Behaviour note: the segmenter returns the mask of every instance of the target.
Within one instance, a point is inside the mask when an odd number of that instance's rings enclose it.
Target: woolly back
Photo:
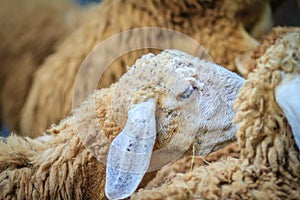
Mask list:
[[[271,46],[261,58],[257,60],[257,69],[249,75],[248,79],[240,91],[239,96],[235,103],[235,109],[237,113],[235,117],[234,121],[239,124],[239,129],[237,134],[238,140],[241,150],[241,158],[244,162],[242,163],[247,166],[247,171],[258,176],[264,172],[269,172],[278,173],[287,178],[296,177],[300,177],[300,157],[292,135],[291,129],[284,114],[277,103],[275,97],[275,89],[281,81],[281,73],[300,73],[300,28],[293,33],[286,34],[282,39],[277,41],[273,46]]]

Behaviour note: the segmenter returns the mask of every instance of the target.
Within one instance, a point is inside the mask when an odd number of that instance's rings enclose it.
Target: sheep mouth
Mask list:
[[[236,138],[235,137],[229,140],[227,140],[223,142],[219,143],[212,148],[212,152],[216,151],[230,144],[231,144],[231,143],[236,141]]]
[[[225,146],[235,141],[236,139],[235,134],[237,130],[237,126],[230,124],[232,125],[225,127],[227,128],[216,130],[207,130],[203,132],[201,131],[199,135],[196,138],[196,142],[194,142],[195,151],[196,155],[202,156],[210,153],[224,147]]]

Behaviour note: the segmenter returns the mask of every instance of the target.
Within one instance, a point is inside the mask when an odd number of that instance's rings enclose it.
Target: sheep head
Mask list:
[[[300,151],[300,89],[299,91],[300,85],[300,50],[299,46],[300,42],[300,30],[298,27],[294,32],[286,35],[283,39],[283,44],[278,44],[279,47],[273,51],[276,53],[286,47],[286,54],[281,64],[283,69],[281,72],[281,81],[278,85],[275,90],[275,96],[276,100],[286,117],[292,130],[292,133],[294,137],[295,143]]]
[[[180,157],[193,146],[197,155],[206,154],[217,149],[235,138],[236,127],[231,123],[234,115],[233,102],[244,80],[235,74],[215,64],[204,61],[177,50],[167,50],[158,55],[148,54],[137,60],[135,64],[119,81],[116,85],[112,103],[115,120],[123,130],[112,142],[108,156],[107,165],[107,181],[105,190],[108,198],[125,198],[135,191],[146,171],[157,170],[164,164]]]

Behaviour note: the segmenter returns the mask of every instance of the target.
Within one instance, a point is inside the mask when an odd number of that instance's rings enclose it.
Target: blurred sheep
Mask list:
[[[73,31],[80,23],[84,14],[72,3],[68,1],[55,0],[51,1],[45,0],[0,0],[0,38],[1,42],[0,49],[0,110],[2,119],[13,131],[19,131],[20,110],[24,104],[32,83],[33,74],[43,62],[46,57],[53,52],[57,45]]]
[[[158,0],[145,2],[141,1],[129,0],[124,1],[118,0],[108,0],[101,3],[92,16],[86,22],[83,26],[68,38],[64,42],[53,55],[49,56],[46,61],[34,75],[33,84],[21,114],[20,130],[22,134],[33,137],[38,135],[53,123],[55,123],[70,113],[72,102],[72,94],[74,81],[79,68],[84,59],[96,45],[108,38],[114,34],[134,28],[147,27],[160,27],[175,30],[187,35],[194,39],[207,50],[210,55],[215,62],[232,70],[236,70],[234,60],[236,56],[248,52],[254,48],[258,43],[247,31],[256,32],[258,36],[266,31],[271,27],[270,14],[266,15],[264,11],[269,8],[268,1],[238,1],[234,0],[228,1],[219,0],[215,1],[201,1],[193,0],[171,1]],[[126,72],[126,65],[131,66],[134,60],[150,50],[144,49],[126,54],[114,62],[104,74],[102,79],[99,84],[99,87],[106,87],[117,80],[122,74]],[[122,39],[116,46],[113,46],[106,51],[109,53],[123,45],[127,45],[129,40],[133,40],[139,43],[143,42],[142,38],[134,38],[130,37]],[[102,59],[105,59],[105,55],[100,55]],[[163,34],[156,37],[163,37]]]

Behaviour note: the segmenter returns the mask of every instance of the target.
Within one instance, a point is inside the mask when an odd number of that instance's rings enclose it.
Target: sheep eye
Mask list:
[[[183,92],[183,93],[178,96],[181,98],[185,98],[183,99],[188,98],[189,98],[192,94],[195,89],[191,84],[188,89]]]

